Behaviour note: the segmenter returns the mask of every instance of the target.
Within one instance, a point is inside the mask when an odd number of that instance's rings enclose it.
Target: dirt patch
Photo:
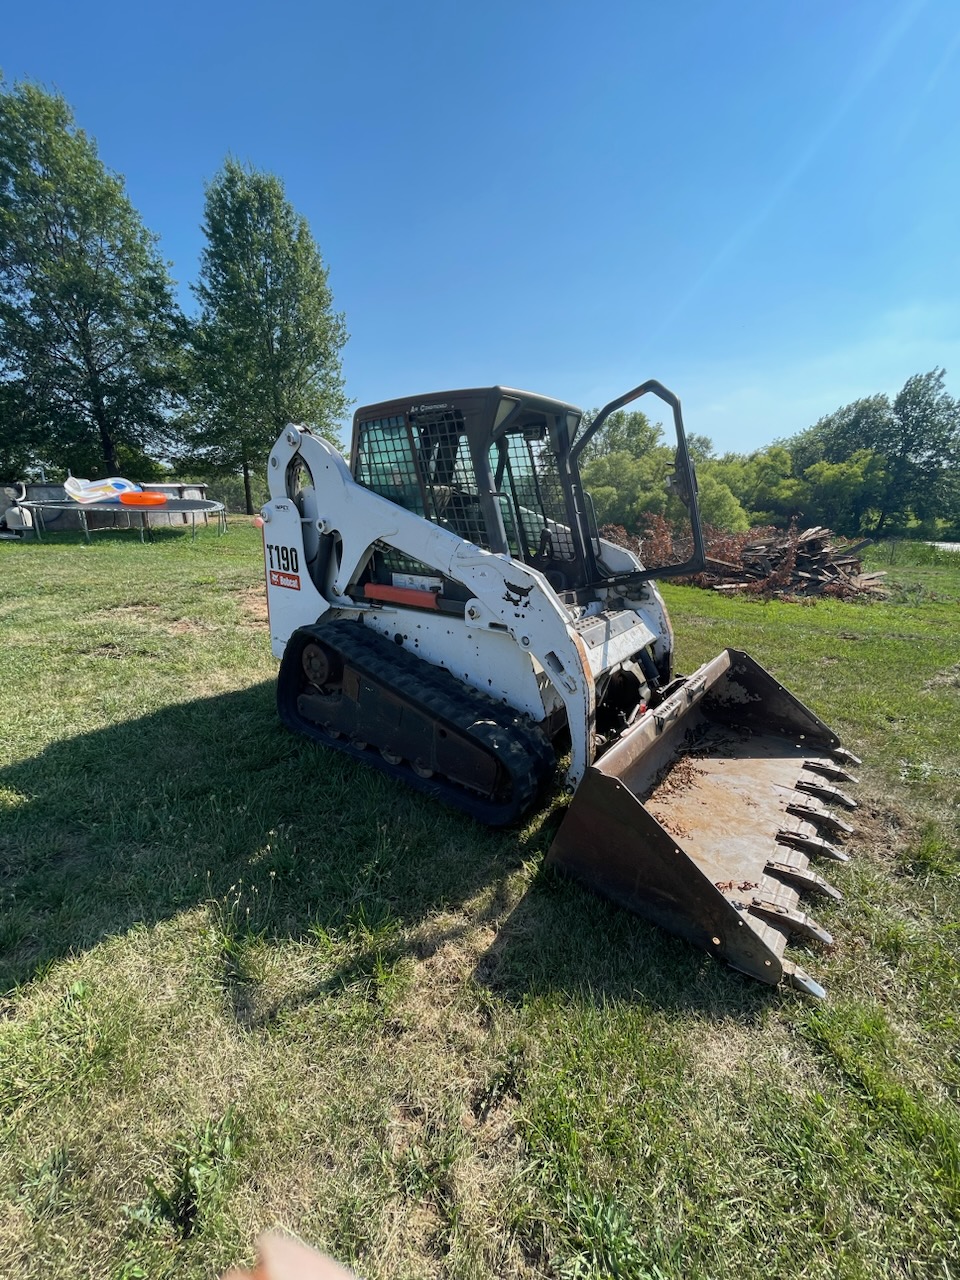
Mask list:
[[[943,689],[949,689],[960,690],[960,662],[938,672],[923,685],[924,690]]]
[[[115,621],[119,619],[125,623],[140,627],[148,633],[181,636],[186,634],[207,632],[218,629],[212,624],[189,618],[164,616],[166,611],[159,606],[139,603],[100,612],[97,617],[104,620]]]
[[[916,823],[904,809],[883,798],[868,795],[860,797],[860,806],[850,820],[855,829],[844,845],[845,849],[852,857],[864,857],[879,864],[888,865],[895,860],[896,853],[916,835]]]
[[[121,659],[124,655],[122,648],[111,642],[99,645],[90,650],[86,651],[86,656],[99,657],[103,657],[117,660]]]
[[[731,1019],[696,1024],[685,1038],[685,1047],[689,1057],[691,1071],[700,1078],[717,1082],[736,1082],[745,1070],[776,1078],[784,1092],[795,1097],[802,1097],[823,1087],[822,1072],[806,1046],[784,1026],[772,1021],[763,1028]]]
[[[659,781],[651,797],[652,801],[662,800],[678,793],[685,793],[696,786],[697,779],[704,775],[704,770],[696,766],[688,756],[682,756],[674,763]]]
[[[756,1052],[757,1033],[756,1028],[731,1020],[708,1024],[698,1024],[685,1045],[690,1055],[691,1067],[712,1078],[731,1076],[740,1070],[743,1063]]]
[[[134,643],[123,645],[110,642],[106,642],[93,648],[77,651],[82,657],[105,658],[115,660],[122,660],[127,658],[148,659],[158,659],[162,655],[158,652]]]
[[[245,624],[258,626],[267,624],[268,616],[265,590],[261,585],[238,592],[236,598],[240,612]]]
[[[428,1046],[460,1045],[468,1053],[477,1052],[485,1034],[482,1019],[472,1000],[465,996],[466,989],[484,949],[484,938],[460,921],[444,920],[444,928],[449,935],[441,941],[436,934],[422,936],[414,945],[422,957],[414,961],[412,981],[403,999],[400,1014],[407,1030],[407,1041],[419,1043],[429,1054],[435,1051]]]
[[[208,631],[217,630],[214,626],[194,620],[183,618],[163,623],[162,628],[166,634],[177,636]]]
[[[695,765],[689,756],[684,755],[671,764],[659,777],[651,794],[646,802],[646,807],[669,835],[681,842],[689,836],[690,831],[671,810],[671,798],[685,796],[696,788],[698,779],[705,776],[705,771]]]

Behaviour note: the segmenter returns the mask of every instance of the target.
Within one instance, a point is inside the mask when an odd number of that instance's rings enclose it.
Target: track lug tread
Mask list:
[[[462,683],[444,668],[432,665],[354,619],[336,618],[296,630],[287,643],[278,682],[278,708],[282,721],[293,730],[371,766],[457,808],[486,825],[503,826],[515,822],[531,809],[556,765],[552,746],[539,728],[523,720],[514,709]],[[300,656],[306,644],[319,642],[336,651],[342,661],[393,690],[483,746],[496,759],[512,781],[511,795],[503,800],[473,792],[443,777],[439,772],[428,778],[415,773],[408,763],[392,764],[379,751],[386,743],[372,743],[376,751],[359,750],[344,739],[332,739],[329,733],[303,716],[297,708],[297,697],[303,692]]]

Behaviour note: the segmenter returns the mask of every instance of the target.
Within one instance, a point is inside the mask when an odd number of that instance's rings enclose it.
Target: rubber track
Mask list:
[[[504,826],[519,820],[533,805],[556,764],[553,749],[543,732],[518,716],[514,710],[456,679],[447,670],[429,663],[355,620],[339,618],[298,629],[289,639],[281,662],[277,693],[280,718],[287,727],[344,754],[361,761],[415,789],[455,807],[485,825]],[[316,640],[337,651],[345,665],[389,687],[391,692],[426,710],[432,719],[455,728],[494,755],[513,783],[508,798],[485,797],[437,775],[427,779],[419,777],[406,762],[395,765],[384,759],[376,742],[360,749],[344,738],[334,738],[320,726],[302,716],[297,705],[298,696],[311,687],[302,670],[301,656],[306,645]]]

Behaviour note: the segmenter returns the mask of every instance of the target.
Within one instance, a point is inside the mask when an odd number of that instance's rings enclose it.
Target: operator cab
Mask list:
[[[583,503],[578,473],[571,463],[571,449],[583,415],[575,406],[523,391],[498,387],[446,392],[363,407],[355,413],[350,467],[357,482],[486,550],[515,557],[542,572],[558,593],[574,592],[596,581],[599,541],[591,509]],[[401,567],[385,565],[396,574]]]

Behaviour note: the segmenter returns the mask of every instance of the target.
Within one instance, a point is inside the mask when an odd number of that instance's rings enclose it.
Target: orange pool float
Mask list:
[[[156,507],[164,505],[167,501],[167,495],[161,492],[141,491],[139,492],[123,492],[119,494],[120,503],[127,506],[138,507]]]

